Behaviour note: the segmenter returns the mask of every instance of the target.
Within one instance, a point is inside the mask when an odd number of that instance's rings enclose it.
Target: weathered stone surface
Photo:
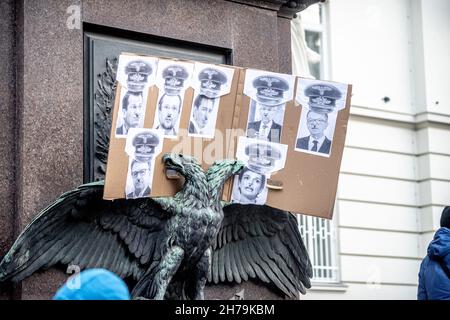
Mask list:
[[[212,300],[231,300],[229,299],[237,300],[240,298],[246,300],[283,300],[283,297],[282,297],[273,291],[269,289],[264,285],[251,281],[247,281],[240,284],[230,284],[208,285],[205,289],[205,299]]]
[[[81,30],[67,28],[66,22],[68,15],[65,10],[71,5],[80,4],[80,1],[55,1],[39,0],[37,1],[26,1],[18,15],[22,16],[22,24],[17,26],[23,30],[23,72],[18,78],[23,96],[17,106],[20,128],[18,156],[20,160],[20,174],[16,177],[20,225],[22,229],[32,217],[65,191],[72,189],[82,183],[83,164],[83,42]],[[22,282],[23,298],[35,298],[45,286],[54,288],[53,277],[48,277],[48,283],[39,283],[39,291],[33,291],[33,279]]]
[[[14,199],[15,185],[14,181],[15,165],[15,154],[14,150],[15,146],[15,109],[14,105],[15,95],[15,86],[14,27],[14,0],[0,1],[0,44],[0,61],[2,61],[2,77],[0,77],[0,125],[1,131],[0,154],[0,250],[0,257],[5,254],[12,243],[14,234],[14,223],[15,203]],[[10,292],[0,293],[0,299],[4,299],[9,297]]]
[[[133,1],[111,0],[23,0],[17,1],[17,42],[14,41],[10,12],[14,1],[1,1],[0,24],[7,32],[1,32],[0,39],[5,45],[0,46],[0,57],[5,61],[13,61],[12,51],[15,46],[17,65],[17,90],[14,89],[14,66],[6,62],[5,77],[0,80],[0,108],[4,115],[0,120],[5,138],[0,145],[2,153],[0,173],[0,183],[6,199],[0,203],[0,218],[4,219],[0,225],[0,251],[10,245],[13,224],[12,213],[18,218],[20,230],[29,222],[31,218],[65,191],[72,189],[83,182],[83,22],[141,32],[151,35],[210,45],[232,50],[234,65],[258,68],[274,71],[290,71],[290,39],[289,20],[277,17],[277,11],[221,0],[179,0],[163,1],[137,0]],[[22,299],[50,298],[65,278],[61,272],[50,271],[32,277],[22,283]],[[66,12],[72,6],[79,6],[81,13],[81,29],[69,29],[66,21],[73,12]],[[254,289],[255,284],[245,284],[248,296],[257,299],[275,297],[264,293],[266,289]],[[227,286],[211,290],[211,297],[228,294]],[[15,162],[17,167],[14,175],[11,167]],[[14,133],[14,122],[18,125],[16,137]],[[15,140],[18,147],[14,155]]]

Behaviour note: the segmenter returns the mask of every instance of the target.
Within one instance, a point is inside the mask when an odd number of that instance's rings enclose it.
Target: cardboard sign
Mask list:
[[[181,189],[181,181],[167,178],[161,158],[166,152],[174,152],[194,156],[205,170],[217,159],[238,158],[246,163],[246,172],[229,180],[224,187],[223,200],[247,203],[265,204],[280,209],[326,218],[332,218],[341,161],[350,109],[351,85],[302,78],[270,72],[223,65],[209,65],[192,61],[147,57],[161,61],[161,66],[171,66],[172,70],[180,70],[175,65],[188,66],[194,64],[194,68],[173,76],[159,70],[156,62],[155,79],[150,87],[136,85],[136,79],[153,79],[150,73],[139,77],[139,70],[133,70],[134,87],[145,88],[143,92],[130,92],[125,84],[118,82],[114,106],[104,194],[104,199],[126,198],[126,183],[132,181],[138,186],[143,180],[148,167],[151,172],[151,197],[171,196]],[[157,135],[163,138],[139,138],[128,143],[138,148],[146,139],[152,143],[141,150],[152,152],[156,148],[162,148],[161,152],[152,159],[152,165],[132,167],[131,159],[125,150],[126,139],[116,134],[119,124],[124,128],[136,126],[146,129],[166,128],[166,134]],[[127,62],[142,60],[143,56],[121,54]],[[167,99],[160,103],[164,83],[168,84]],[[121,75],[121,79],[128,79],[126,75]],[[158,79],[164,73],[166,78]],[[171,131],[173,125],[177,131]]]

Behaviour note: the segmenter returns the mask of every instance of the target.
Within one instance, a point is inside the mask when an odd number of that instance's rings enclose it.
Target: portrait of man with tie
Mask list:
[[[282,125],[284,118],[284,111],[285,104],[283,100],[285,93],[289,88],[289,85],[287,81],[279,77],[270,75],[262,75],[257,77],[253,80],[252,84],[256,92],[255,96],[257,100],[251,99],[249,117],[247,127],[247,137],[276,143],[280,143],[281,137]]]
[[[304,107],[301,113],[300,123],[295,146],[295,150],[325,156],[329,156],[331,151],[334,132],[336,123],[337,113],[337,106],[336,102],[342,98],[342,92],[335,86],[329,83],[316,81],[304,87],[306,88],[303,90],[304,96],[307,100],[302,103]]]
[[[307,115],[307,127],[310,135],[297,139],[296,146],[297,149],[309,150],[309,151],[322,153],[329,154],[331,146],[331,141],[325,136],[324,132],[328,126],[328,115],[325,113],[318,113],[310,110]]]
[[[283,104],[274,106],[261,104],[262,103],[256,103],[256,109],[258,110],[261,120],[257,121],[249,122],[247,129],[247,137],[251,138],[255,138],[272,142],[279,143],[280,141],[282,126],[275,121],[274,119],[277,114],[284,111]]]

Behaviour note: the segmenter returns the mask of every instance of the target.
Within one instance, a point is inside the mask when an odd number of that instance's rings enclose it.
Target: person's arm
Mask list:
[[[424,271],[424,261],[422,261],[422,262],[418,276],[418,286],[417,299],[420,300],[428,300],[428,298],[425,286]]]

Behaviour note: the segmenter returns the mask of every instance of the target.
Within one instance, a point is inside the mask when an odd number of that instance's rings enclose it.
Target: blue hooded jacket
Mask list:
[[[441,261],[450,271],[450,229],[443,227],[436,231],[433,241],[429,245],[427,255],[422,262],[419,273],[418,300],[450,300],[450,279],[442,268],[437,260],[441,259]]]
[[[69,280],[58,290],[53,299],[56,300],[130,300],[130,296],[128,288],[122,279],[113,273],[105,269],[91,269],[84,271]]]

